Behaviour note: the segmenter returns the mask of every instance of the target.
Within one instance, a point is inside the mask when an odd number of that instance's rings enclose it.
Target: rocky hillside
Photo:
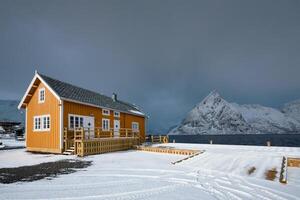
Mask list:
[[[300,122],[300,100],[295,100],[297,101],[293,101],[285,104],[282,109],[282,112],[295,119]]]
[[[292,116],[298,116],[293,106],[285,106],[282,112],[276,109],[259,105],[239,105],[235,103],[230,103],[223,99],[216,91],[210,93],[207,97],[188,113],[182,123],[170,131],[169,134],[246,134],[274,133],[276,134],[289,133],[295,133],[300,131],[300,122]]]

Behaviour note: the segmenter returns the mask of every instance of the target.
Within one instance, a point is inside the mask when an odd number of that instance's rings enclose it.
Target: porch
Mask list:
[[[141,140],[139,132],[135,130],[125,128],[121,128],[117,131],[113,130],[115,129],[104,130],[100,127],[96,127],[92,128],[80,127],[82,128],[76,128],[72,129],[64,128],[64,154],[73,154],[81,156],[91,155],[130,149],[136,145],[140,144]]]

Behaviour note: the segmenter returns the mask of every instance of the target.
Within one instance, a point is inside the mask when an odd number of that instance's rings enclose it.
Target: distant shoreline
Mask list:
[[[241,134],[207,135],[169,135],[169,141],[171,142],[175,141],[177,143],[190,143],[211,144],[209,143],[216,144],[239,145],[247,145],[266,146],[269,141],[271,146],[277,146],[296,147],[300,147],[300,133],[288,134]]]

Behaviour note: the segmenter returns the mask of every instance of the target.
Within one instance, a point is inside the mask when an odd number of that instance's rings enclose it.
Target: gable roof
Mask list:
[[[123,101],[117,100],[115,101],[110,97],[82,88],[50,77],[39,73],[37,73],[38,77],[42,79],[53,91],[60,99],[78,103],[80,103],[103,108],[111,109],[132,114],[137,115],[145,116],[145,114],[136,106],[132,104]]]

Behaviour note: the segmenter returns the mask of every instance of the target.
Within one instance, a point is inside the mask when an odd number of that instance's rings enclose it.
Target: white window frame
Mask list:
[[[132,122],[131,129],[132,127],[132,131],[139,132],[139,123],[137,122]],[[137,127],[134,127],[135,126]]]
[[[38,103],[44,103],[45,102],[45,98],[46,94],[45,96],[46,92],[45,94],[45,88],[40,88],[38,94]],[[44,97],[41,101],[41,92],[43,92],[43,97]]]
[[[114,117],[120,118],[120,112],[118,111],[114,111]]]
[[[42,126],[41,125],[41,118],[38,116],[34,116],[33,119],[33,130],[36,131],[40,131]],[[39,123],[39,127],[38,125]]]
[[[109,131],[110,129],[110,119],[104,118],[102,120],[102,130],[105,131]],[[106,125],[107,122],[107,127]]]
[[[35,132],[39,132],[50,131],[51,125],[51,118],[49,114],[45,115],[43,115],[35,116],[33,118],[33,131]],[[45,125],[46,123],[46,127],[44,127]]]
[[[109,116],[110,114],[110,110],[108,109],[102,109],[102,115]]]
[[[68,117],[68,127],[70,130],[74,130],[74,127],[77,128],[83,127],[84,116],[85,117],[87,116],[73,114],[69,114]],[[71,125],[71,117],[73,117],[73,128]],[[76,123],[76,117],[78,120],[77,126]]]

